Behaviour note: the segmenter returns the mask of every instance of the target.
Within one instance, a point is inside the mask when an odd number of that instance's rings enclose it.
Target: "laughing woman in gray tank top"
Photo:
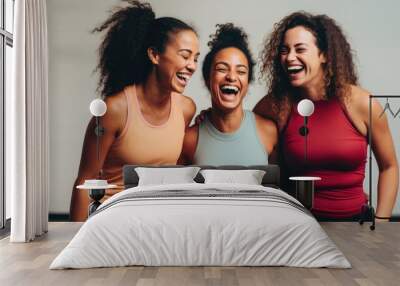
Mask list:
[[[247,36],[243,30],[230,24],[217,25],[217,32],[211,36],[212,40],[208,44],[211,49],[204,59],[202,70],[204,81],[211,95],[212,107],[202,122],[191,127],[186,131],[180,163],[189,164],[214,165],[266,165],[274,155],[278,137],[276,125],[272,121],[261,117],[247,110],[243,110],[243,100],[247,93],[249,82],[253,81],[253,74],[254,62],[248,47]]]

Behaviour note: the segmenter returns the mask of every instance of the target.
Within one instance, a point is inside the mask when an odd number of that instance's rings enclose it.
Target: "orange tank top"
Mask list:
[[[185,122],[180,99],[178,94],[171,94],[171,107],[169,117],[167,121],[161,125],[153,125],[146,121],[141,112],[139,100],[138,100],[135,86],[128,86],[124,91],[127,102],[127,118],[126,123],[120,135],[113,143],[106,157],[103,167],[103,178],[108,180],[108,184],[116,184],[119,188],[107,190],[105,198],[123,190],[122,167],[127,164],[142,165],[172,165],[176,164],[181,152],[183,143],[185,127]]]

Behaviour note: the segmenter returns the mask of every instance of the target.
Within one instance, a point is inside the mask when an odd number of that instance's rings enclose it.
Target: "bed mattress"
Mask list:
[[[342,253],[330,239],[312,215],[296,200],[281,190],[255,185],[223,184],[192,184],[183,184],[148,186],[139,186],[121,192],[104,202],[94,214],[85,222],[72,240],[51,264],[50,269],[109,267],[136,265],[155,266],[277,266],[351,268],[350,264]]]

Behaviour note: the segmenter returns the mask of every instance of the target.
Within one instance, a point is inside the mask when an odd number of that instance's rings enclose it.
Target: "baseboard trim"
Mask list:
[[[49,221],[52,222],[57,222],[70,221],[68,213],[49,213]],[[396,215],[392,217],[391,216],[390,222],[400,222],[400,215]],[[344,220],[337,219],[339,220],[329,220],[333,222],[339,222]],[[0,234],[1,236],[1,232]]]
[[[5,224],[3,228],[0,228],[0,239],[1,239],[10,235],[11,223],[11,218],[10,218],[5,221]]]
[[[70,213],[54,213],[50,212],[49,215],[49,222],[59,222],[70,221],[69,214]]]

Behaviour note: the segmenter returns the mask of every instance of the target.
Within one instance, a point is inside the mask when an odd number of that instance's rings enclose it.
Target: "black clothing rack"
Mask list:
[[[369,95],[369,129],[368,133],[369,153],[369,197],[368,204],[364,205],[361,213],[361,217],[358,223],[362,224],[366,221],[370,219],[372,223],[370,227],[371,231],[375,229],[375,210],[372,204],[372,134],[373,130],[372,119],[372,98],[386,98],[387,100],[391,98],[400,98],[400,95]],[[385,106],[384,113],[386,110],[386,104]],[[394,114],[391,112],[392,116]]]

